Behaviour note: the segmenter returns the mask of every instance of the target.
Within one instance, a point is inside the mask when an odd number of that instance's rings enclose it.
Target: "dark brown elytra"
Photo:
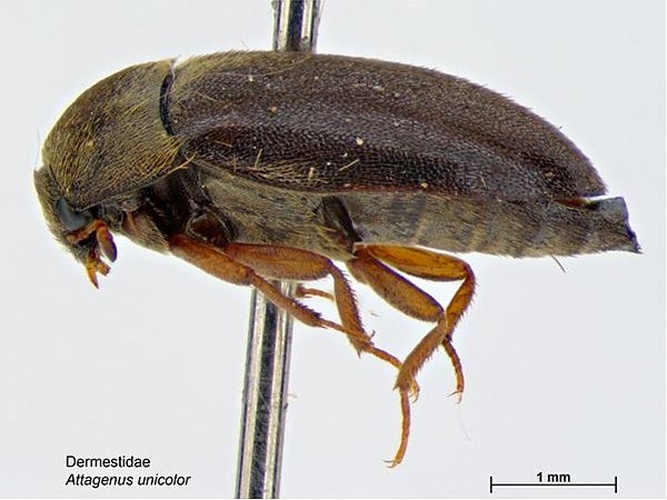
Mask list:
[[[228,52],[193,58],[179,64],[166,60],[133,66],[107,78],[83,93],[60,118],[43,145],[44,166],[35,172],[35,183],[47,223],[58,239],[84,264],[95,286],[98,274],[106,275],[116,254],[111,233],[118,233],[149,249],[172,253],[226,282],[253,286],[305,324],[344,332],[358,353],[369,353],[395,366],[403,420],[400,445],[391,465],[398,465],[405,455],[410,427],[410,396],[418,393],[416,375],[428,358],[441,346],[454,364],[457,394],[463,393],[463,371],[451,339],[457,323],[468,307],[475,290],[475,275],[465,261],[436,251],[473,252],[520,257],[571,255],[617,250],[639,252],[623,198],[601,198],[606,188],[587,158],[558,129],[505,97],[459,78],[429,70],[387,62],[339,56],[266,52]],[[363,327],[349,280],[331,261],[341,261],[356,280],[370,286],[391,305],[410,316],[435,324],[403,361],[376,346]],[[284,296],[267,279],[309,281],[331,276],[340,322],[329,321],[300,302],[302,297],[326,292],[304,288],[297,299]],[[404,275],[461,283],[447,307],[411,283]]]

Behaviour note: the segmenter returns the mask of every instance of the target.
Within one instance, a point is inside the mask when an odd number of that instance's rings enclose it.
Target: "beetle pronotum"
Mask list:
[[[400,463],[406,451],[410,424],[410,395],[418,390],[416,375],[427,359],[441,346],[454,364],[457,393],[464,391],[463,371],[451,339],[457,323],[468,307],[475,290],[475,274],[463,260],[431,249],[457,253],[474,252],[521,257],[572,255],[615,250],[639,252],[623,198],[600,199],[606,189],[590,162],[562,133],[530,111],[489,90],[453,76],[406,65],[341,56],[266,52],[228,52],[193,58],[177,65],[172,60],[140,64],[116,73],[87,90],[67,109],[47,138],[43,150],[44,166],[35,172],[35,184],[50,231],[85,265],[90,279],[97,287],[97,274],[106,275],[117,254],[111,233],[118,233],[149,249],[171,253],[230,283],[254,286],[303,323],[345,332],[357,352],[371,354],[396,366],[403,421],[400,445],[391,465]],[[355,279],[370,286],[391,305],[408,315],[435,324],[403,361],[375,346],[363,327],[350,283],[333,261],[342,261]],[[282,295],[267,279],[310,281],[331,275],[340,322],[329,321],[297,300]],[[439,281],[462,282],[446,308],[401,274]]]

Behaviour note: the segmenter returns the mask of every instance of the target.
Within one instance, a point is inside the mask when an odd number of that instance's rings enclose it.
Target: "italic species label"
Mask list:
[[[150,487],[187,487],[191,482],[193,476],[171,471],[157,471],[151,470],[152,464],[150,458],[131,455],[122,455],[111,457],[80,457],[68,454],[65,458],[66,473],[65,486],[72,487],[84,487],[96,489],[101,488]]]

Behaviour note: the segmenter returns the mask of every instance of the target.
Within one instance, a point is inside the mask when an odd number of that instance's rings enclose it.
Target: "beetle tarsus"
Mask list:
[[[401,429],[401,435],[399,447],[392,461],[387,461],[389,468],[393,468],[399,465],[403,460],[406,452],[409,439],[411,419],[410,414],[410,403],[408,391],[401,389],[399,392],[401,403],[402,422]]]
[[[348,268],[357,279],[366,283],[389,303],[407,315],[424,321],[435,322],[436,326],[427,334],[409,354],[400,367],[395,386],[401,395],[401,403],[404,425],[409,425],[409,411],[404,406],[409,404],[408,395],[416,383],[416,375],[428,359],[432,356],[439,346],[443,347],[452,362],[456,379],[456,392],[460,402],[464,388],[464,379],[461,361],[451,342],[454,329],[471,302],[475,288],[475,279],[473,271],[464,261],[447,255],[421,249],[380,245],[369,245],[358,248],[355,254],[356,258],[348,262]],[[436,300],[384,264],[390,265],[407,274],[436,281],[463,281],[445,310]],[[407,437],[410,433],[404,429],[401,438],[401,445],[392,466],[398,465],[407,445]]]

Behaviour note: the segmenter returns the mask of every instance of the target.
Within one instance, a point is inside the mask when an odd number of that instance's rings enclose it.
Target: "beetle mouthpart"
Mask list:
[[[88,259],[85,265],[88,277],[95,288],[99,288],[97,276],[98,273],[104,276],[106,276],[111,268],[104,262],[100,259],[97,250],[90,253]]]
[[[112,235],[105,223],[100,223],[97,227],[95,232],[98,245],[101,250],[103,255],[111,262],[115,262],[117,255],[117,249],[113,240]]]
[[[88,254],[85,265],[88,276],[92,284],[97,288],[99,287],[98,282],[97,273],[106,276],[110,270],[109,265],[104,262],[100,257],[100,253],[111,262],[115,261],[117,257],[117,250],[112,235],[104,221],[96,219],[85,227],[73,232],[69,233],[66,237],[69,242],[73,244],[83,244],[92,247]],[[90,238],[94,238],[94,243],[93,241],[82,243]]]
[[[96,243],[92,250],[89,254],[86,266],[88,276],[93,285],[98,288],[97,272],[106,277],[111,267],[100,258],[100,251],[105,258],[112,262],[116,261],[117,255],[117,250],[111,233],[105,223],[99,220],[94,223]]]

